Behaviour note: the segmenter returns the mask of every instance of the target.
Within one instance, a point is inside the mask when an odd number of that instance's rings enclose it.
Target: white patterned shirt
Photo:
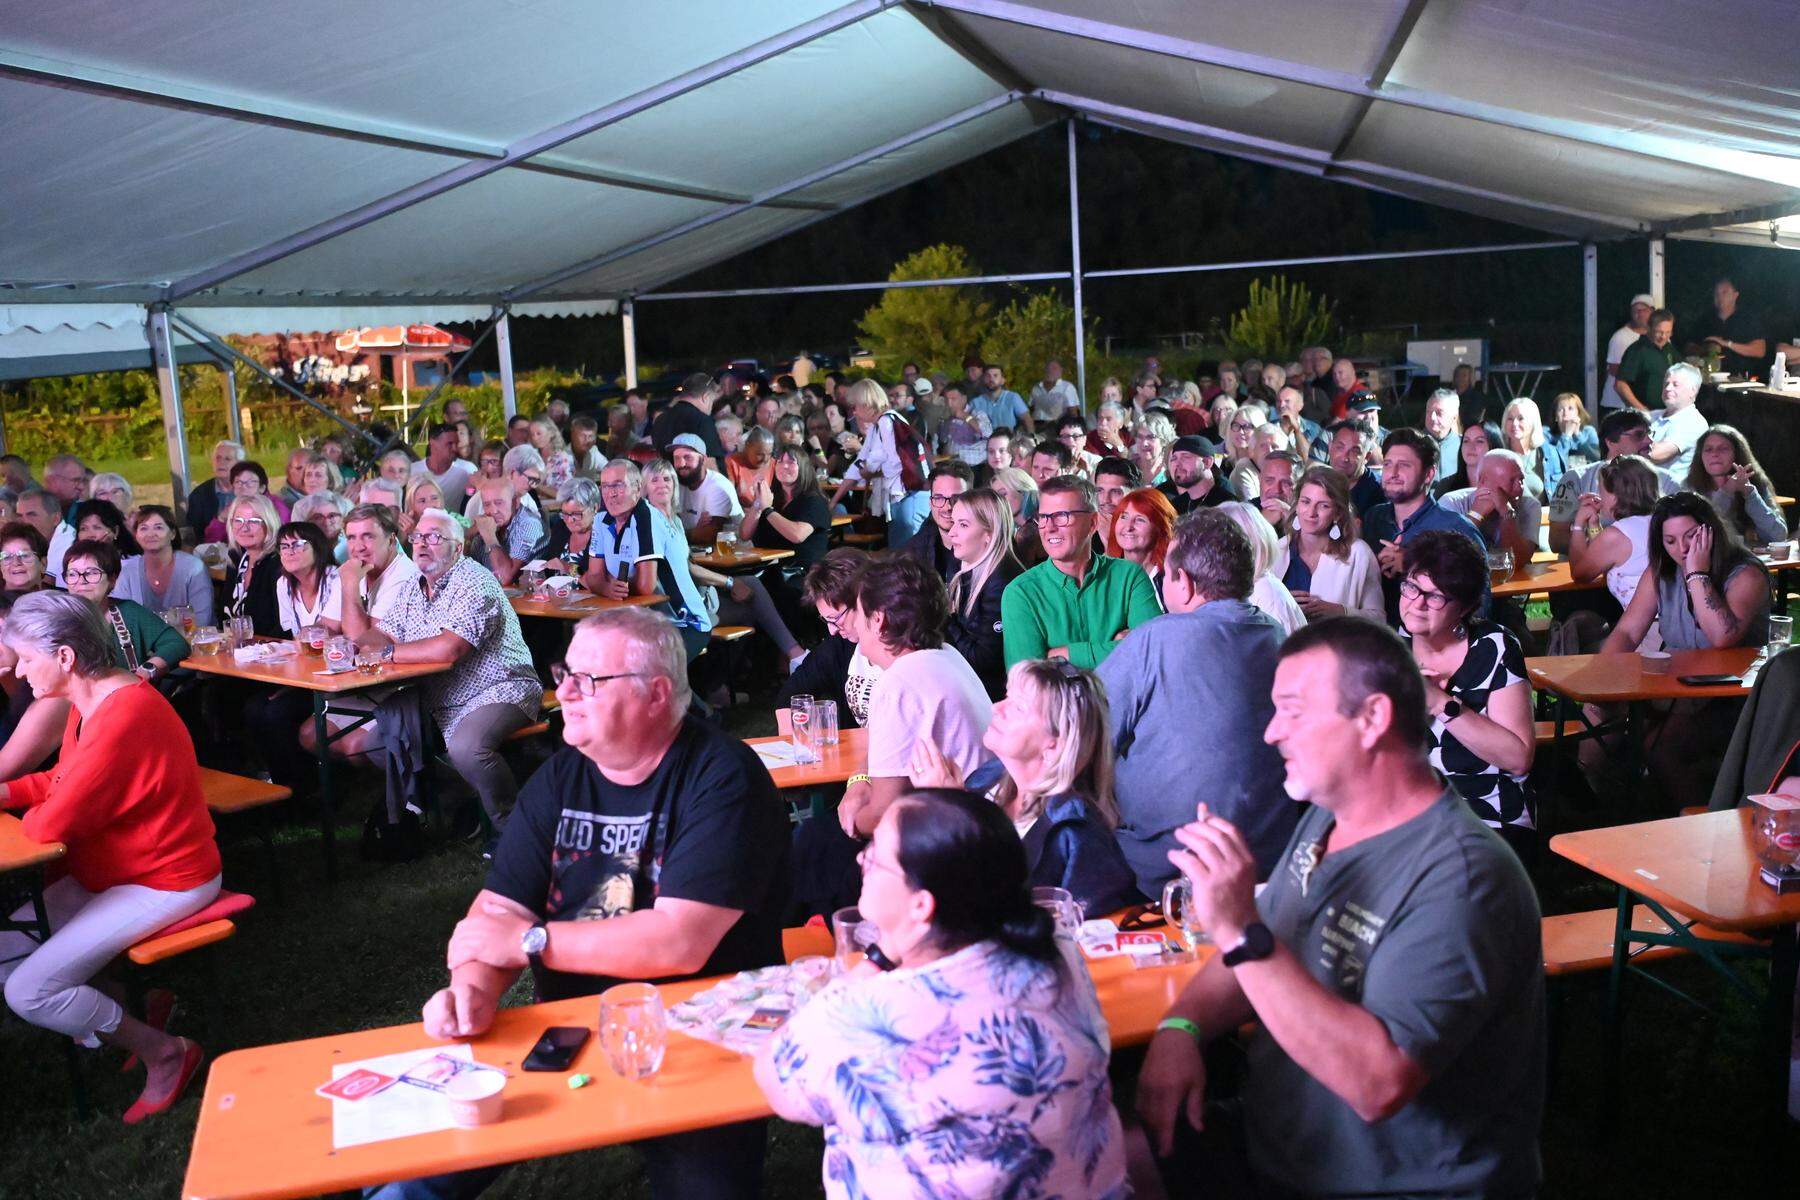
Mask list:
[[[473,649],[448,671],[420,679],[422,694],[447,739],[463,717],[483,705],[511,703],[535,719],[543,693],[514,612],[494,574],[463,557],[433,587],[422,573],[403,593],[380,627],[397,642],[419,641],[447,631],[466,641]]]

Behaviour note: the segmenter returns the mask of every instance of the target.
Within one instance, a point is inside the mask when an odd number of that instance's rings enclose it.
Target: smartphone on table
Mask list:
[[[585,1027],[551,1027],[546,1029],[523,1061],[522,1068],[527,1071],[561,1072],[568,1069],[579,1051],[591,1035],[591,1030]]]

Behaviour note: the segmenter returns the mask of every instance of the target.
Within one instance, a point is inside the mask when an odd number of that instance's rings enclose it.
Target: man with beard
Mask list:
[[[722,528],[735,531],[744,514],[735,490],[725,476],[707,466],[707,447],[697,435],[684,433],[674,438],[669,447],[670,457],[682,489],[680,512],[689,543],[710,549]]]
[[[1176,439],[1169,452],[1167,466],[1168,479],[1159,489],[1170,501],[1179,517],[1198,507],[1212,507],[1236,499],[1227,484],[1217,476],[1213,466],[1216,449],[1204,436],[1192,435]]]
[[[1405,428],[1390,433],[1384,444],[1382,487],[1386,501],[1371,508],[1363,519],[1363,538],[1375,553],[1382,571],[1388,625],[1399,627],[1399,586],[1404,573],[1402,545],[1416,535],[1432,529],[1452,530],[1470,538],[1485,556],[1486,546],[1477,527],[1465,517],[1441,506],[1431,493],[1437,470],[1437,442],[1422,431]],[[1487,608],[1484,583],[1483,612]]]
[[[1132,562],[1095,553],[1093,541],[1097,516],[1095,485],[1080,476],[1062,475],[1042,484],[1037,526],[1047,560],[1021,574],[1008,585],[1001,599],[1007,667],[1025,659],[1048,658],[1063,659],[1090,670],[1104,660],[1128,630],[1161,614],[1153,585],[1143,568]]]
[[[1191,884],[1194,913],[1221,951],[1190,981],[1154,1034],[1139,1076],[1136,1107],[1159,1157],[1191,1149],[1181,1125],[1199,1126],[1206,1090],[1204,1046],[1251,1023],[1239,1130],[1254,1193],[1269,1196],[1534,1196],[1542,1176],[1538,1142],[1545,1090],[1545,1018],[1539,905],[1519,860],[1432,767],[1425,752],[1430,718],[1421,673],[1401,640],[1366,619],[1339,616],[1304,628],[1284,643],[1274,675],[1272,717],[1263,739],[1281,753],[1289,797],[1310,803],[1260,897],[1254,894],[1257,864],[1238,827],[1201,805],[1168,857]],[[1235,1176],[1231,1166],[1184,1153],[1167,1167],[1170,1180]]]
[[[539,1002],[596,994],[622,980],[666,981],[739,972],[782,962],[781,923],[789,874],[786,812],[767,770],[745,744],[690,715],[686,657],[678,630],[658,614],[628,607],[590,616],[577,626],[564,663],[552,664],[567,742],[527,783],[485,883],[448,943],[449,984],[431,997],[422,1010],[426,1034],[443,1040],[477,1037],[491,1028],[500,999],[529,966]],[[766,1121],[757,1120],[639,1142],[656,1200],[747,1200],[760,1194]],[[389,1185],[375,1194],[382,1199],[474,1197],[506,1169],[502,1166]]]

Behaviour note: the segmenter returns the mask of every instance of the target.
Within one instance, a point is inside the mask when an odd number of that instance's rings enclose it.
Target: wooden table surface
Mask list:
[[[425,1175],[559,1154],[772,1115],[752,1077],[752,1059],[671,1030],[662,1070],[645,1081],[628,1081],[611,1073],[597,1038],[590,1038],[570,1068],[593,1079],[578,1091],[567,1088],[568,1073],[521,1072],[519,1063],[546,1026],[596,1026],[599,1001],[591,997],[500,1011],[490,1032],[471,1041],[475,1060],[510,1070],[502,1120],[476,1129],[459,1128],[333,1150],[331,1103],[313,1090],[330,1080],[332,1065],[436,1045],[417,1023],[225,1053],[211,1065],[182,1195],[190,1200],[285,1200]],[[1117,1047],[1144,1043],[1199,963],[1135,969],[1124,958],[1095,960],[1088,965]],[[710,979],[663,986],[665,1001],[671,1004],[712,984]]]
[[[66,852],[66,846],[57,842],[42,843],[31,839],[24,833],[21,819],[9,813],[0,812],[0,872],[20,870],[42,865],[62,857]]]
[[[1604,578],[1580,584],[1574,580],[1569,562],[1564,558],[1545,561],[1534,561],[1517,564],[1510,579],[1491,587],[1491,594],[1497,598],[1600,588],[1605,586]]]
[[[326,693],[342,693],[413,680],[450,670],[454,663],[386,664],[377,675],[365,675],[358,671],[331,673],[324,671],[324,658],[301,654],[281,662],[239,665],[228,650],[216,655],[190,654],[180,665],[204,674]]]
[[[1573,702],[1601,704],[1651,700],[1743,697],[1749,690],[1741,683],[1690,687],[1679,682],[1679,676],[1701,674],[1744,674],[1758,657],[1761,647],[1741,647],[1728,649],[1673,652],[1668,673],[1651,673],[1643,671],[1643,658],[1634,652],[1527,658],[1527,673],[1534,687],[1549,690]]]
[[[785,790],[845,783],[851,775],[865,771],[867,760],[867,729],[859,728],[840,729],[839,742],[834,746],[821,748],[821,761],[816,764],[773,768],[770,773],[778,788]],[[746,739],[747,745],[772,744],[792,739],[776,737]]]
[[[506,592],[512,608],[520,616],[576,621],[594,613],[618,608],[648,606],[666,602],[666,596],[658,593],[628,597],[623,600],[603,599],[590,593],[582,592],[563,599],[540,599],[509,588]]]
[[[1686,918],[1731,932],[1754,932],[1800,922],[1800,893],[1779,894],[1759,879],[1751,832],[1752,809],[1744,808],[1557,835],[1549,841],[1551,851]]]
[[[764,549],[748,546],[740,546],[735,554],[728,557],[713,553],[692,555],[689,562],[723,573],[754,570],[769,563],[794,557],[795,551],[788,549]]]

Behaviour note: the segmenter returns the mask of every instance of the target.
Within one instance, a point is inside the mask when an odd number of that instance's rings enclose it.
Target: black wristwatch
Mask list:
[[[1272,933],[1266,925],[1260,922],[1254,922],[1244,928],[1243,935],[1237,944],[1224,952],[1222,960],[1227,967],[1235,967],[1243,963],[1263,960],[1273,954],[1276,944]]]
[[[1453,696],[1446,699],[1442,714],[1446,722],[1453,720],[1460,716],[1464,710],[1464,705]]]

